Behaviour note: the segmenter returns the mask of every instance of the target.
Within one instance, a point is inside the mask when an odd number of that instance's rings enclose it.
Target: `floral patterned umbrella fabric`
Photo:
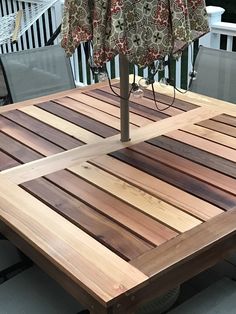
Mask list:
[[[129,61],[142,67],[149,65],[155,60],[160,59],[167,55],[179,55],[184,48],[194,40],[200,37],[209,31],[205,4],[205,0],[66,0],[65,4],[62,27],[62,45],[68,55],[72,54],[80,43],[91,40],[93,43],[94,62],[97,66],[101,66],[119,53],[126,55]]]

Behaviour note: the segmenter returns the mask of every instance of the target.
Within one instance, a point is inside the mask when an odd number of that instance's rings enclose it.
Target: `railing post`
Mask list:
[[[226,11],[223,8],[214,6],[207,6],[207,10],[209,25],[210,27],[216,23],[221,22],[222,16],[222,14]],[[220,34],[216,34],[211,32],[210,33],[204,36],[199,40],[199,44],[204,46],[207,47],[218,49],[220,48]]]
[[[52,9],[52,20],[51,18],[52,28],[53,32],[55,32],[59,25],[61,24],[62,20],[62,16],[63,10],[64,0],[59,0],[61,1],[58,1],[53,5],[51,9]],[[59,42],[59,38],[57,37],[54,42],[54,44],[58,44]]]

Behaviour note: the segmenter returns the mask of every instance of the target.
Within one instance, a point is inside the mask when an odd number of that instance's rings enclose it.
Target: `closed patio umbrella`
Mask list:
[[[166,55],[171,56],[178,57],[186,46],[209,31],[207,16],[205,5],[205,0],[93,0],[66,0],[63,18],[62,29],[62,45],[69,56],[72,54],[81,42],[92,41],[93,47],[93,61],[96,66],[100,67],[112,59],[115,55],[120,54],[122,62],[129,62],[142,67],[150,66],[156,60],[162,60]],[[126,73],[122,73],[127,64],[121,65],[121,89],[122,94],[121,105],[128,106],[124,101],[128,96],[127,81],[123,82]],[[127,141],[129,136],[124,136]]]

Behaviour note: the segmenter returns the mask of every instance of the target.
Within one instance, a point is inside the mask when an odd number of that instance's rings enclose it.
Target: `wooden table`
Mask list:
[[[236,106],[213,99],[192,94],[178,95],[173,107],[161,112],[155,109],[151,91],[147,91],[144,99],[133,99],[130,105],[131,133],[132,141],[122,144],[119,134],[119,100],[104,83],[83,89],[71,91],[3,107],[0,112],[0,231],[63,286],[93,313],[133,313],[137,306],[177,285],[214,264],[236,247]],[[157,94],[157,99],[166,103],[171,102],[172,89],[157,87],[163,94]],[[114,89],[120,92],[116,82]],[[166,106],[160,103],[161,109]]]

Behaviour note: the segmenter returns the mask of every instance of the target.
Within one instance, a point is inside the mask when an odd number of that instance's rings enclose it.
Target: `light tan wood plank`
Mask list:
[[[190,145],[216,155],[232,161],[236,162],[236,150],[227,147],[202,138],[198,136],[187,133],[180,130],[176,130],[166,134],[167,136],[171,138]]]
[[[12,228],[44,255],[54,263],[56,267],[60,268],[83,287],[97,299],[104,303],[108,302],[122,293],[145,281],[147,277],[135,268],[81,230],[22,189],[14,184],[0,177],[0,219]]]
[[[94,184],[104,190],[132,205],[151,216],[163,222],[173,228],[181,232],[188,230],[197,225],[201,223],[201,221],[191,216],[171,205],[155,197],[136,187],[88,163],[83,163],[82,165],[71,167],[70,170],[78,175],[83,178]]]
[[[201,219],[206,220],[222,212],[222,210],[217,207],[198,198],[167,183],[141,171],[112,157],[106,155],[95,159],[94,158],[93,163],[112,173],[115,173],[119,176],[132,184],[138,186],[157,197],[189,212]],[[31,106],[21,109],[21,110],[30,115],[58,129],[83,141],[90,144],[96,142],[100,137],[69,122],[53,115],[39,108]],[[224,180],[228,178],[223,176]]]
[[[192,125],[184,128],[184,131],[186,131],[192,134],[194,134],[202,137],[209,140],[222,144],[222,145],[230,147],[236,149],[236,139],[230,136],[220,133],[216,131],[211,130],[197,125]]]
[[[4,176],[18,184],[49,174],[56,171],[64,169],[83,162],[115,151],[164,134],[176,129],[183,128],[190,124],[196,123],[205,119],[208,119],[220,113],[220,109],[206,108],[198,108],[188,112],[153,123],[141,128],[134,129],[131,133],[131,140],[127,142],[120,142],[120,134],[107,138],[92,144],[88,144],[68,151],[64,152],[22,165],[18,166],[13,169],[6,170],[2,172],[2,176]]]

